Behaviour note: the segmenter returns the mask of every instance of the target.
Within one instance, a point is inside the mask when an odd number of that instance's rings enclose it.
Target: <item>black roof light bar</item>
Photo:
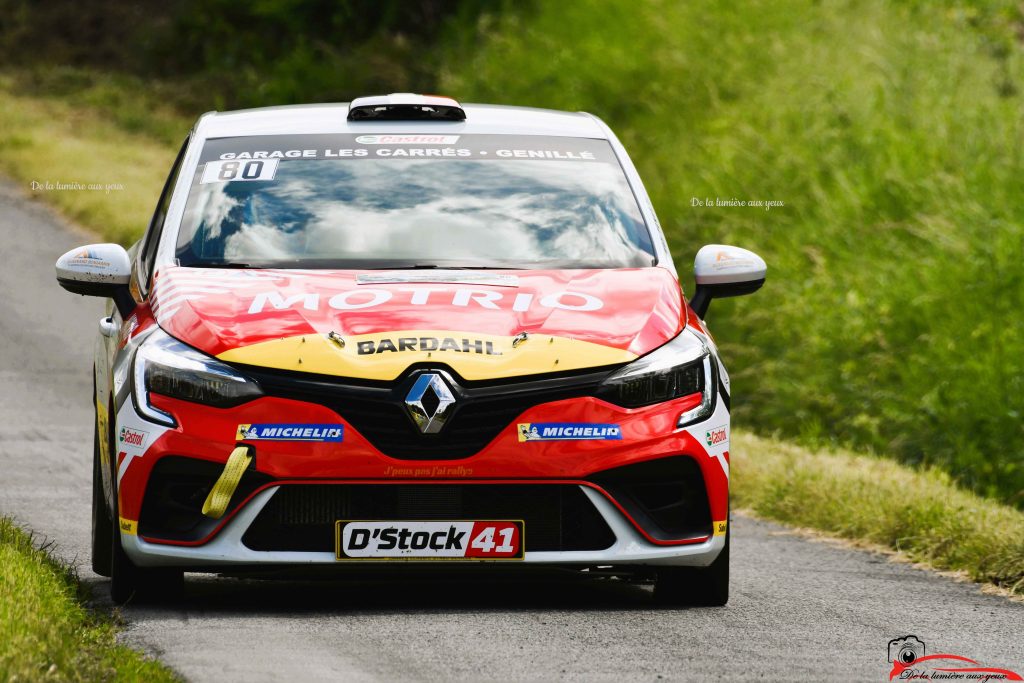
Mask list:
[[[372,120],[430,120],[461,121],[466,119],[466,113],[457,101],[447,97],[406,93],[394,93],[389,95],[356,98],[350,103],[347,119],[351,121]]]

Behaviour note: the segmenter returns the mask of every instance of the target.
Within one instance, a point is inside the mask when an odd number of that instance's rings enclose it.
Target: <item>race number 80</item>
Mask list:
[[[278,159],[260,159],[256,160],[228,160],[210,161],[206,163],[201,180],[201,184],[220,182],[249,181],[268,181],[274,179],[279,161]]]

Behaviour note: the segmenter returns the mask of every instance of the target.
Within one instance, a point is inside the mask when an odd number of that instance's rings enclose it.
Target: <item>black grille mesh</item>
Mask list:
[[[672,456],[624,466],[594,474],[590,479],[608,491],[653,538],[660,540],[674,540],[707,536],[713,529],[705,481],[699,466],[693,458],[684,456]]]
[[[524,520],[526,551],[599,550],[611,546],[616,539],[608,526],[578,486],[569,485],[413,484],[378,485],[374,484],[283,485],[260,513],[243,537],[243,543],[251,549],[261,551],[334,551],[334,525],[337,520]]]

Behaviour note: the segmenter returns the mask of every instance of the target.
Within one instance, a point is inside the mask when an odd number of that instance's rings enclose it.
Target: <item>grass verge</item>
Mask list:
[[[948,474],[938,469],[916,469],[885,459],[838,450],[829,452],[813,451],[781,441],[737,432],[732,439],[733,506],[787,524],[817,529],[839,537],[872,543],[898,550],[912,560],[941,570],[963,571],[975,581],[991,583],[1017,595],[1024,595],[1024,512],[980,496],[957,486]]]
[[[158,663],[129,648],[115,642],[116,629],[112,619],[83,607],[83,589],[70,570],[33,545],[31,538],[6,518],[0,518],[0,665],[0,681],[85,681],[112,680],[157,682],[178,680],[173,673]]]
[[[77,98],[42,97],[18,95],[15,76],[0,74],[0,171],[17,180],[34,196],[52,205],[73,220],[95,231],[107,240],[129,244],[140,236],[148,223],[161,188],[177,151],[177,144],[169,142],[166,135],[128,131],[107,107],[83,102],[81,93]],[[182,141],[192,123],[182,117],[179,128]],[[120,99],[130,99],[126,93]]]

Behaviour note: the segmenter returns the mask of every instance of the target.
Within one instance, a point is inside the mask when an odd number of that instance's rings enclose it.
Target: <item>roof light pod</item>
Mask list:
[[[465,112],[457,101],[451,98],[439,96],[408,93],[395,93],[388,95],[357,98],[350,103],[347,119],[351,121],[366,120],[434,120],[461,121],[466,119]]]

